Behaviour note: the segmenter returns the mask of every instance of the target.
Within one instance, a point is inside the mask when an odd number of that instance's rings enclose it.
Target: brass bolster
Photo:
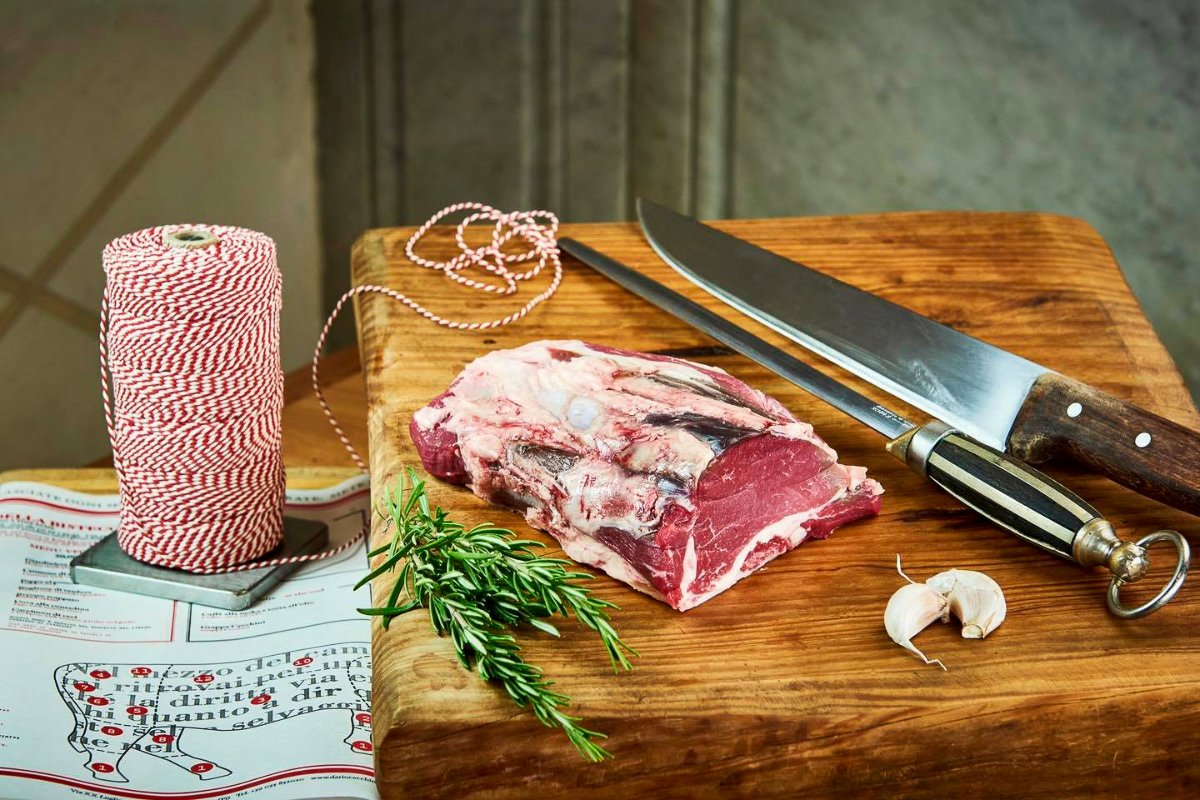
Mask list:
[[[1150,566],[1149,558],[1144,547],[1121,539],[1107,520],[1098,517],[1088,522],[1079,530],[1072,544],[1072,557],[1082,566],[1105,566],[1120,583],[1134,582],[1144,577]]]
[[[953,427],[938,420],[933,420],[888,442],[886,449],[892,456],[905,463],[913,471],[923,476],[927,475],[927,460],[935,445],[949,434],[956,431]]]

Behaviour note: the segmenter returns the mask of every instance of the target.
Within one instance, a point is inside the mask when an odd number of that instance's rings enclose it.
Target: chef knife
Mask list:
[[[1133,543],[1119,538],[1110,524],[1093,507],[1054,480],[1032,468],[973,439],[939,420],[918,425],[829,377],[787,353],[651,279],[568,237],[559,241],[560,248],[608,278],[820,398],[889,438],[887,450],[895,457],[1001,527],[1040,548],[1084,566],[1105,565],[1112,574],[1107,602],[1112,613],[1128,619],[1143,616],[1162,606],[1174,596],[1186,576],[1190,558],[1188,543],[1175,531],[1157,531]],[[1119,599],[1120,586],[1141,579],[1149,568],[1147,548],[1152,542],[1171,541],[1179,551],[1175,574],[1155,598],[1137,607],[1124,606]]]
[[[658,254],[682,275],[744,313],[886,391],[951,424],[981,442],[1032,464],[1060,456],[1071,458],[1143,494],[1195,514],[1200,514],[1200,435],[1148,411],[910,311],[902,307],[654,203],[639,198],[638,213],[645,235]]]

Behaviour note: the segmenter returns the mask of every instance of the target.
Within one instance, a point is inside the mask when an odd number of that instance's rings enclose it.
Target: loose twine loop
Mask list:
[[[562,280],[562,268],[557,240],[559,221],[553,213],[543,210],[503,212],[482,203],[464,202],[444,207],[416,230],[406,243],[405,252],[410,261],[422,267],[443,272],[449,278],[471,289],[507,296],[518,292],[518,283],[536,278],[549,263],[553,268],[553,276],[547,288],[524,304],[520,309],[500,318],[483,322],[452,321],[431,311],[399,291],[384,286],[369,284],[354,287],[341,296],[327,320],[315,348],[312,369],[312,385],[319,404],[343,445],[360,469],[367,473],[367,465],[346,435],[326,400],[320,385],[319,366],[326,338],[333,323],[345,304],[355,296],[372,292],[386,295],[402,303],[432,322],[452,329],[483,330],[499,327],[520,319],[554,294]],[[464,211],[471,212],[456,226],[455,239],[461,252],[450,260],[440,262],[424,258],[415,252],[416,245],[434,225],[446,217]],[[465,242],[466,230],[471,224],[481,220],[494,221],[491,244],[473,248]],[[472,265],[500,277],[502,284],[479,281],[462,273]],[[531,249],[521,254],[506,254],[502,250],[513,239],[523,239]],[[537,262],[525,272],[514,272],[508,265]]]
[[[264,234],[229,226],[177,225],[142,230],[109,242],[102,255],[107,281],[101,308],[100,338],[102,398],[121,494],[120,544],[127,553],[144,562],[208,575],[328,558],[357,545],[366,532],[319,554],[259,560],[281,544],[285,478],[281,454],[282,373],[279,357],[279,319],[283,288],[273,240]],[[507,297],[550,264],[555,272],[548,287],[515,312],[485,323],[444,319],[397,290],[377,285],[356,286],[340,298],[326,322],[313,355],[312,378],[316,398],[347,451],[364,473],[368,467],[344,433],[319,386],[319,364],[329,329],[348,300],[371,291],[392,297],[435,323],[455,329],[486,330],[518,320],[554,293],[563,277],[557,242],[558,219],[546,210],[503,212],[480,203],[458,203],[440,210],[410,237],[404,251],[416,265],[444,272],[448,278],[473,289]],[[414,248],[431,227],[449,215],[466,211],[454,234],[461,253],[440,263],[418,255]],[[490,244],[472,248],[465,241],[467,227],[482,220],[494,223]],[[512,240],[524,240],[530,250],[517,254],[503,252]],[[471,266],[498,277],[491,283],[465,274]],[[530,261],[534,265],[523,273],[510,268]]]

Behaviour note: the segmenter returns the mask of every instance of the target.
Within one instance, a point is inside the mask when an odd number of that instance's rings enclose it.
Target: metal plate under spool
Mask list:
[[[115,531],[73,559],[70,564],[71,579],[78,584],[200,604],[230,610],[244,610],[266,595],[276,584],[300,565],[295,563],[213,575],[203,575],[146,564],[131,557],[121,549]],[[328,529],[325,523],[284,516],[283,543],[263,559],[309,554],[320,551],[328,543]]]

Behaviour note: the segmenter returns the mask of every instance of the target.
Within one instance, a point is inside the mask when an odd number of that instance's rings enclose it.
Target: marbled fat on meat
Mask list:
[[[806,539],[826,537],[838,526],[878,512],[882,488],[860,467],[839,465],[836,453],[781,404],[720,370],[677,359],[573,341],[540,341],[486,355],[469,364],[447,390],[415,414],[409,429],[427,471],[441,479],[468,485],[480,498],[521,511],[530,524],[555,536],[567,554],[683,611],[700,604]]]

